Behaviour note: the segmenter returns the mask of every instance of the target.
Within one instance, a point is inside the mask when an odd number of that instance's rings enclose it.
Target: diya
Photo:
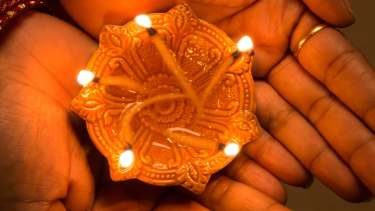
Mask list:
[[[71,109],[85,120],[89,134],[96,147],[108,159],[112,181],[118,181],[136,178],[149,184],[165,186],[180,185],[197,194],[203,191],[211,175],[226,166],[235,156],[242,146],[261,135],[261,129],[255,115],[255,89],[250,70],[253,58],[252,43],[248,37],[241,41],[245,43],[241,53],[237,50],[242,47],[241,42],[237,47],[227,35],[215,26],[197,18],[187,4],[179,4],[166,13],[151,14],[139,17],[123,26],[105,25],[101,29],[98,49],[91,58],[86,71],[81,72],[78,79],[85,86],[71,104]]]

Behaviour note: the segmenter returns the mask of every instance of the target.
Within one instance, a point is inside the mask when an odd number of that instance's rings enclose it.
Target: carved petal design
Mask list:
[[[248,54],[242,54],[240,58],[228,69],[228,73],[236,74],[238,75],[242,74],[247,71],[249,70],[250,66],[249,66],[252,62],[252,57]]]
[[[205,188],[206,184],[210,178],[211,174],[210,166],[205,162],[199,161],[195,161],[197,162],[192,163],[191,162],[189,166],[184,166],[180,168],[177,172],[177,175],[179,175],[178,180],[182,185],[183,186],[193,192],[202,193]]]
[[[119,51],[123,51],[123,47],[122,43],[128,41],[129,38],[127,37],[125,32],[125,28],[119,26],[115,26],[107,25],[101,28],[100,43],[100,48],[106,51],[112,48],[118,48]]]
[[[168,12],[165,16],[164,20],[166,24],[166,28],[174,34],[178,34],[182,33],[191,32],[194,30],[194,26],[197,24],[198,20],[191,10],[190,9],[190,8],[183,4],[182,4],[175,7]]]
[[[75,112],[87,121],[92,122],[93,122],[101,118],[104,112],[105,108],[105,104],[101,90],[97,89],[83,88],[85,89],[82,89],[78,96],[72,101],[71,105],[74,112]]]
[[[92,57],[87,68],[95,73],[98,77],[115,76],[119,75],[129,77],[142,84],[150,90],[149,94],[137,93],[123,86],[100,85],[92,83],[83,88],[71,104],[73,111],[86,120],[88,131],[96,147],[108,160],[112,179],[118,181],[135,178],[151,184],[164,186],[181,185],[195,193],[202,193],[212,174],[220,170],[234,158],[228,157],[220,150],[200,150],[178,144],[166,138],[162,132],[169,128],[183,128],[210,139],[223,143],[235,140],[240,146],[260,136],[261,129],[255,115],[255,91],[250,69],[253,57],[245,54],[238,58],[222,77],[220,83],[213,88],[202,108],[204,115],[197,117],[197,105],[188,99],[176,99],[152,104],[139,111],[132,119],[130,126],[135,142],[132,147],[136,160],[131,168],[125,170],[119,166],[119,157],[128,145],[119,135],[121,118],[129,112],[133,105],[163,93],[172,93],[179,94],[184,92],[176,78],[170,73],[155,47],[150,40],[147,31],[132,21],[123,26],[106,25],[101,28],[99,43],[99,48]],[[236,50],[236,46],[225,33],[209,23],[198,19],[186,4],[179,4],[166,13],[149,14],[153,26],[161,36],[181,67],[185,77],[190,83],[199,98],[202,94],[223,60]]]
[[[231,130],[233,131],[233,135],[236,137],[239,142],[245,142],[245,143],[257,138],[261,135],[261,129],[259,125],[258,121],[256,117],[252,112],[248,111],[239,111],[231,117],[232,121],[231,119],[232,124],[228,124],[232,126]]]

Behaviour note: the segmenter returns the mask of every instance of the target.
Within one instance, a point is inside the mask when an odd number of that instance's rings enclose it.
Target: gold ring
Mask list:
[[[315,27],[300,41],[298,43],[295,47],[293,52],[294,56],[298,59],[298,55],[302,47],[306,42],[307,41],[315,34],[321,30],[325,28],[331,26],[328,24],[326,22]]]

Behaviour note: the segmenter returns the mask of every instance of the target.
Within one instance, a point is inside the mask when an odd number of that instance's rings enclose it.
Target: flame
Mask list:
[[[248,52],[252,50],[253,48],[253,43],[249,36],[246,36],[244,37],[239,41],[237,47],[238,45],[238,50],[241,52]]]
[[[147,15],[140,15],[138,16],[137,16],[135,20],[137,23],[138,24],[141,26],[146,28],[150,28],[151,26],[151,21]]]
[[[134,155],[132,150],[129,149],[127,150],[120,155],[120,157],[119,161],[122,167],[128,168],[129,167],[133,164],[134,159]]]
[[[86,70],[82,70],[79,74],[77,78],[78,79],[78,83],[80,83],[82,85],[86,85],[91,82],[94,78],[94,74],[91,72]]]
[[[236,155],[239,151],[239,146],[235,143],[231,143],[227,145],[224,149],[224,153],[229,156],[231,156]]]

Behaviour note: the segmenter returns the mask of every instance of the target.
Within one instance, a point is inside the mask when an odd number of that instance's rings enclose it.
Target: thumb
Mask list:
[[[79,143],[74,134],[71,137],[70,149],[71,148],[70,162],[71,162],[70,166],[69,185],[67,194],[65,198],[61,200],[68,211],[69,210],[73,211],[78,210],[91,210],[94,202],[95,196],[95,180],[98,175],[98,169],[94,167],[91,170],[90,166],[94,161],[97,165],[100,161],[100,155],[94,150],[92,145],[90,144]]]

